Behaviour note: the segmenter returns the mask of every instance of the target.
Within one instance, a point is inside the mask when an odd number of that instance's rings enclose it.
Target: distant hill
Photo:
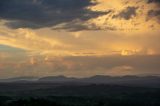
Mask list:
[[[0,82],[20,82],[31,81],[35,81],[39,80],[39,78],[33,77],[15,77],[15,78],[1,79],[0,78]]]
[[[149,87],[158,87],[159,89],[160,85],[160,77],[158,76],[115,76],[117,77],[109,76],[98,75],[94,76],[86,78],[73,78],[62,76],[51,76],[39,78],[29,77],[9,78],[11,79],[1,79],[0,82],[26,82],[43,83],[41,82],[46,83],[69,83],[80,84],[84,83],[97,84],[110,84],[119,85],[132,86]]]
[[[85,82],[99,84],[112,84],[121,85],[136,86],[140,86],[144,87],[142,86],[146,87],[148,86],[149,87],[160,87],[160,77],[154,76],[146,76],[142,77],[134,76],[125,76],[119,77],[103,76],[93,76],[93,77],[82,79],[81,78],[81,82]]]
[[[64,82],[73,81],[77,79],[75,78],[70,78],[63,76],[47,76],[49,77],[44,77],[39,79],[38,81],[47,82]]]

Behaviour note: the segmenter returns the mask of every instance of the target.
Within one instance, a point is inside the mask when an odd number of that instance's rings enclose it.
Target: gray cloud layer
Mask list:
[[[24,27],[34,28],[53,27],[60,24],[68,23],[72,23],[75,30],[77,26],[77,30],[86,29],[87,26],[84,26],[84,23],[90,19],[93,18],[97,17],[106,13],[102,12],[88,10],[87,7],[95,5],[96,3],[91,2],[91,0],[0,0],[0,19],[5,19],[11,21],[5,25],[7,25],[12,28],[22,28],[20,27],[26,28]],[[74,26],[73,22],[76,22]],[[67,27],[63,27],[66,28],[67,30]]]

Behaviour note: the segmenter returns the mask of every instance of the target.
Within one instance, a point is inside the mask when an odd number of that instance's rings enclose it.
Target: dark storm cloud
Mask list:
[[[148,13],[147,21],[148,20],[149,20],[153,18],[157,18],[158,22],[160,22],[160,10],[150,10]]]
[[[58,29],[66,29],[70,31],[74,31],[85,30],[101,30],[101,28],[96,26],[95,24],[88,24],[87,26],[85,22],[81,20],[82,21],[78,20],[74,20],[74,21],[67,23],[66,23],[62,26],[55,27],[51,28],[55,30]],[[108,14],[114,11],[111,10],[109,10],[104,13],[106,14]],[[97,17],[97,14],[94,14],[96,15],[89,18],[96,17]],[[106,28],[106,29],[111,30],[113,29]]]
[[[160,0],[148,0],[149,5],[151,3],[157,4],[156,5],[160,10]]]
[[[148,12],[147,21],[153,18],[155,18],[159,21],[157,22],[160,22],[160,0],[148,0],[148,3],[155,3],[156,5],[155,9],[149,10]]]
[[[112,18],[121,18],[127,20],[131,19],[132,17],[136,16],[136,13],[137,7],[127,7],[126,9],[122,11],[118,14],[113,16]]]
[[[160,16],[160,10],[150,10],[148,13],[148,15],[149,17]]]
[[[160,0],[148,0],[148,3],[154,3],[152,2],[156,3],[160,3]]]
[[[84,23],[90,19],[93,18],[106,14],[106,12],[90,11],[92,10],[87,9],[87,7],[92,6],[97,4],[90,1],[92,0],[0,0],[0,19],[3,19],[11,21],[5,24],[12,28],[22,28],[20,27],[26,28],[24,27],[33,28],[53,27],[54,27],[57,25],[65,23],[71,23],[76,21],[74,20],[78,20],[79,23],[75,23],[75,25],[73,25],[73,26],[75,30],[77,26],[77,30],[86,29],[89,27],[83,25],[83,23]],[[66,27],[65,27],[66,29],[68,28]]]

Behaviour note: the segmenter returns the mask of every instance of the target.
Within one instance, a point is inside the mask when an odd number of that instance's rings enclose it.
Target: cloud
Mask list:
[[[156,3],[160,3],[160,0],[148,0],[148,3],[154,3],[152,2]]]
[[[62,49],[68,46],[67,45],[67,44],[64,45],[63,43],[56,39],[47,37],[48,36],[40,36],[36,34],[36,33],[31,30],[26,29],[22,29],[12,30],[4,28],[1,28],[0,31],[0,44],[5,45],[12,47],[21,49],[27,51],[32,51],[43,52],[50,51],[54,52],[60,49]]]
[[[148,12],[148,19],[155,18],[156,17],[160,23],[160,10],[151,10],[149,11]]]
[[[103,56],[99,57],[91,56],[80,56],[60,57],[48,57],[43,59],[42,57],[31,57],[21,62],[5,62],[7,63],[0,62],[1,69],[2,67],[4,71],[0,71],[0,75],[1,77],[20,76],[31,76],[29,75],[38,76],[42,76],[61,75],[82,77],[87,76],[104,74],[102,75],[128,75],[141,74],[145,75],[154,74],[159,74],[160,66],[160,61],[159,63],[160,56],[149,56],[145,55],[147,56]]]
[[[50,27],[54,27],[60,24],[73,24],[74,29],[78,30],[84,29],[88,29],[89,28],[83,24],[87,22],[87,21],[93,18],[106,14],[105,12],[96,11],[92,11],[88,8],[97,4],[91,0],[22,0],[1,0],[0,3],[0,19],[4,19],[9,21],[6,25],[12,28],[32,28],[34,29],[39,28]],[[75,20],[78,20],[74,26],[73,22],[75,22]],[[67,27],[64,27],[64,29],[67,29]]]
[[[127,7],[127,8],[123,10],[118,14],[113,16],[112,18],[121,18],[127,20],[131,19],[131,18],[136,16],[136,13],[137,7]]]
[[[34,32],[33,30],[21,29],[14,30],[10,29],[1,28],[0,31],[0,44],[10,46],[9,50],[11,51],[11,49],[14,48],[13,52],[16,54],[21,51],[14,49],[16,48],[29,52],[33,52],[33,55],[37,55],[42,54],[40,55],[61,56],[94,56],[115,55],[151,55],[160,54],[159,39],[160,37],[158,32],[154,34],[153,32],[139,33],[133,33],[131,34],[127,33],[117,32],[95,31],[70,32],[60,31],[56,32],[53,30],[47,29],[43,29]],[[7,48],[9,47],[4,47],[0,46],[1,50],[4,51],[2,48]]]
[[[150,28],[151,24],[156,24],[154,29],[158,29],[159,27],[159,23],[155,23],[156,20],[152,20],[151,22],[146,22],[146,19],[148,11],[153,10],[158,10],[159,6],[155,6],[153,3],[159,4],[159,0],[140,0],[142,1],[136,0],[132,1],[128,0],[112,0],[112,2],[109,2],[105,0],[22,0],[24,1],[18,0],[1,0],[0,3],[0,19],[6,20],[8,21],[4,24],[12,28],[30,28],[35,29],[44,28],[48,27],[55,30],[80,31],[85,30],[110,30],[114,31],[121,30],[135,30],[135,31],[144,29],[149,28]],[[129,20],[132,19],[132,21]]]
[[[155,4],[156,6],[155,7],[159,9],[160,9],[160,0],[148,0],[148,2],[146,3],[151,4]]]
[[[82,22],[84,21],[77,19],[79,20],[75,20],[71,22],[62,24],[63,25],[56,26],[52,28],[55,30],[59,29],[57,30],[62,29],[66,29],[73,32],[75,31],[88,30],[100,30],[102,29],[95,24],[96,23],[90,22],[92,23],[88,22]],[[111,13],[113,11],[110,10],[108,10],[104,12],[105,14],[106,15]],[[110,30],[112,29],[107,28]],[[94,18],[96,18],[95,16]]]

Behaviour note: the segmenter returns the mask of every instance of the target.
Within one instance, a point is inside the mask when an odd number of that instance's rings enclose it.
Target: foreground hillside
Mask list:
[[[159,106],[160,104],[160,89],[158,88],[127,86],[114,85],[104,84],[100,84],[78,83],[49,83],[51,82],[45,83],[27,83],[29,82],[23,83],[15,83],[11,82],[13,83],[0,83],[0,106]]]

